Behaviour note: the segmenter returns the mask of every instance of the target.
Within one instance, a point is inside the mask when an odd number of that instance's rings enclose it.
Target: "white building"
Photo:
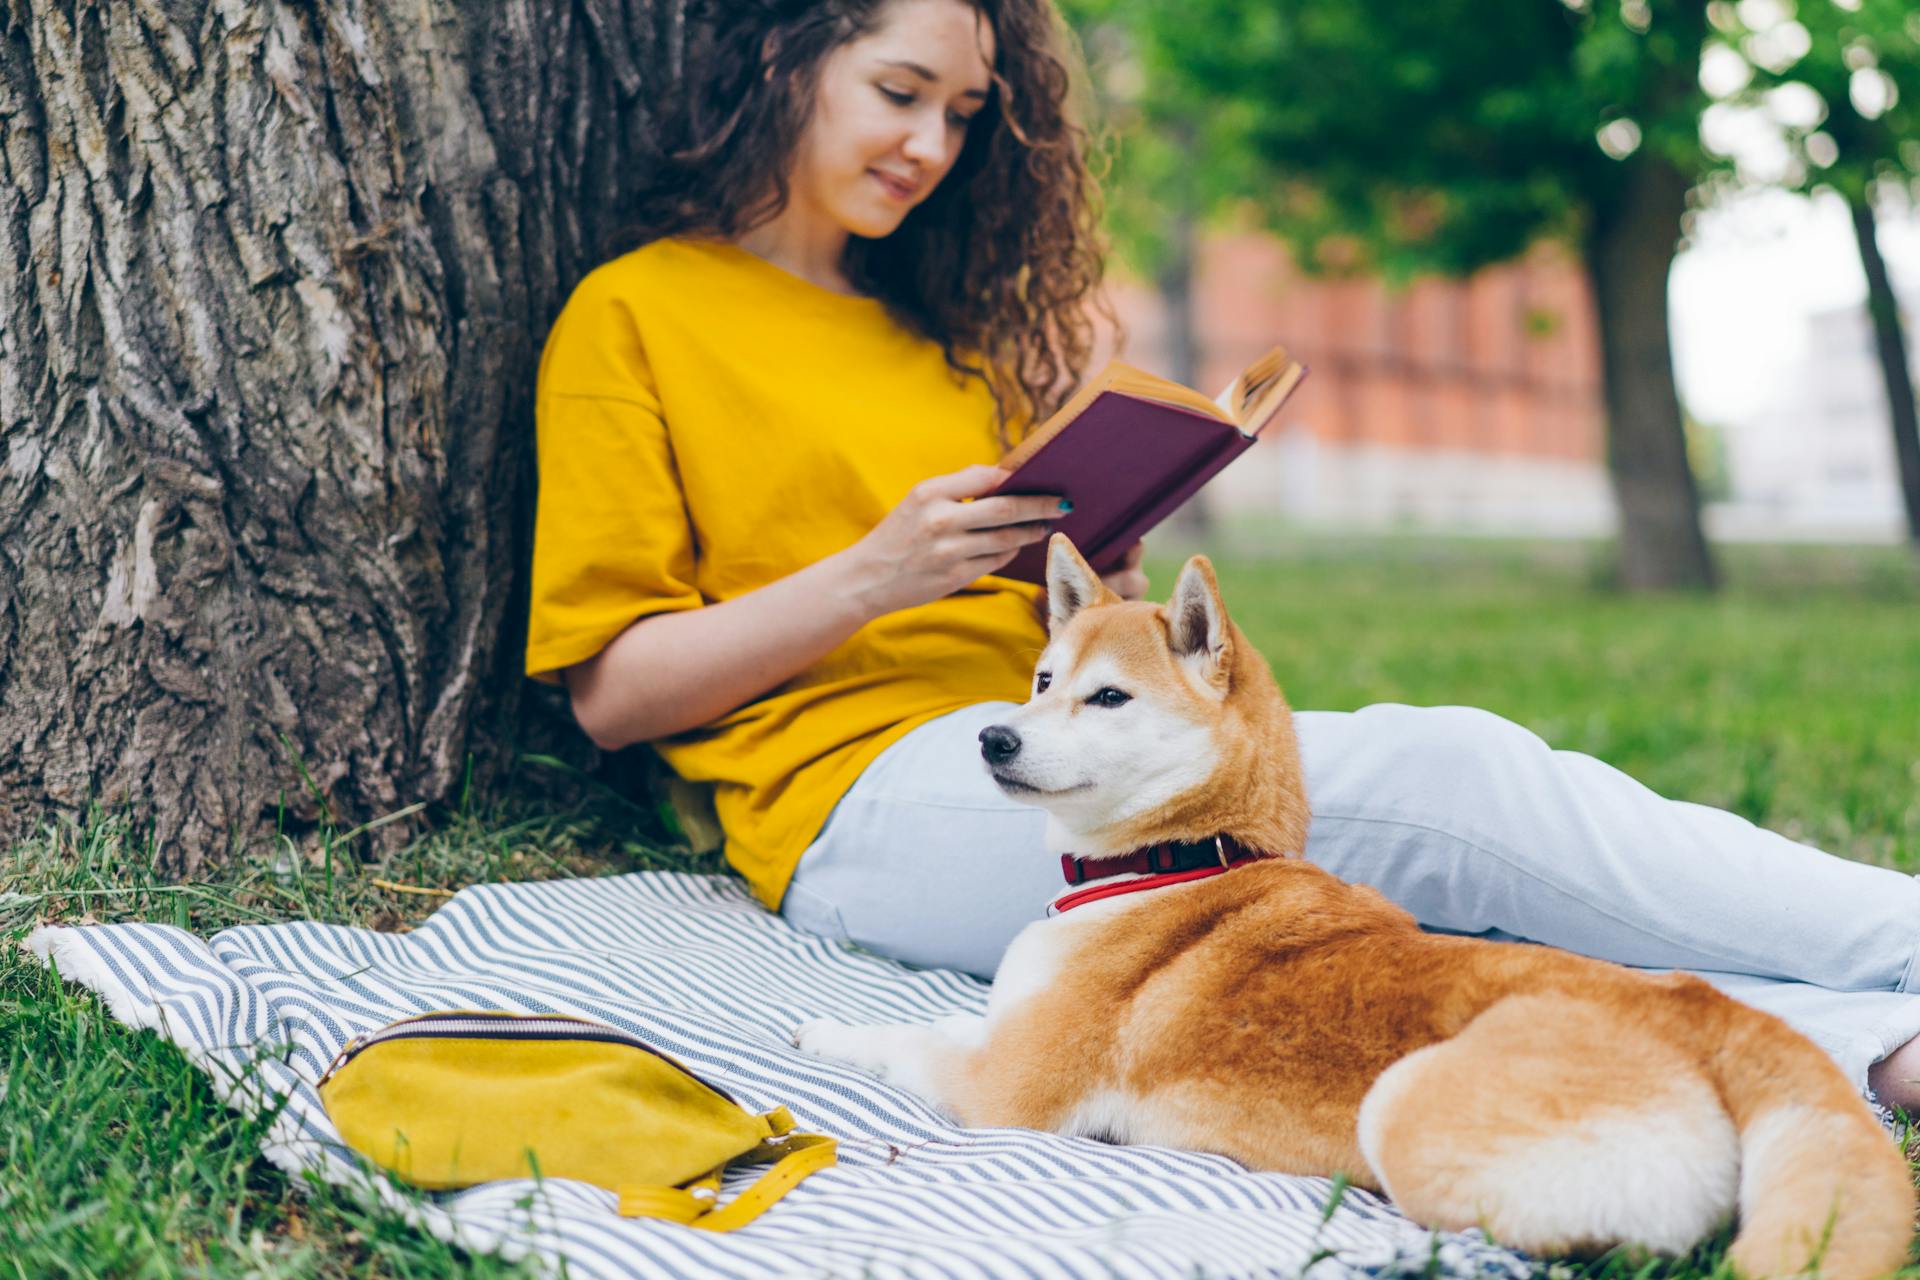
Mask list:
[[[1900,541],[1907,535],[1883,379],[1866,308],[1859,304],[1811,313],[1801,354],[1771,376],[1779,394],[1769,405],[1723,427],[1733,497],[1708,509],[1709,526],[1715,536],[1769,540]],[[1920,312],[1911,293],[1902,298],[1911,361],[1920,369],[1920,346],[1913,329]]]

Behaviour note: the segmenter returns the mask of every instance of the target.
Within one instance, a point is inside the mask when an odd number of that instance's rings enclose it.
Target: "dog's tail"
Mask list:
[[[1915,1224],[1915,1189],[1905,1159],[1836,1065],[1825,1053],[1773,1017],[1742,1007],[1731,1018],[1710,1067],[1739,1136],[1738,1230],[1728,1257],[1742,1275],[1757,1280],[1814,1271],[1827,1280],[1868,1280],[1886,1275],[1904,1265]]]

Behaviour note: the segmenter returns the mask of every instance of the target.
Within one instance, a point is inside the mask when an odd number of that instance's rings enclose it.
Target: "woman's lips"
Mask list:
[[[875,170],[868,170],[884,190],[893,198],[900,201],[909,201],[917,189],[916,185],[906,183]]]

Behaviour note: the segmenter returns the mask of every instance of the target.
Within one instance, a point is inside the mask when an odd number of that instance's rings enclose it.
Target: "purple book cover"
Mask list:
[[[1073,510],[1053,521],[1055,531],[1066,533],[1098,573],[1116,569],[1127,548],[1173,511],[1224,466],[1256,441],[1236,426],[1194,411],[1109,390],[1097,396],[1074,420],[1039,450],[995,492],[1009,494],[1058,494],[1072,501]],[[1044,585],[1046,541],[1024,547],[997,575]]]

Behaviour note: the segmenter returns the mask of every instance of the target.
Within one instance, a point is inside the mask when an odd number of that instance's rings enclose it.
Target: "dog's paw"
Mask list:
[[[791,1039],[794,1046],[810,1056],[845,1062],[853,1061],[850,1055],[852,1036],[859,1029],[827,1019],[815,1019],[802,1024],[793,1031]]]
[[[793,1043],[804,1053],[816,1058],[845,1065],[918,1095],[938,1108],[950,1061],[957,1048],[927,1027],[908,1025],[849,1025],[828,1020],[805,1022],[793,1032]]]

